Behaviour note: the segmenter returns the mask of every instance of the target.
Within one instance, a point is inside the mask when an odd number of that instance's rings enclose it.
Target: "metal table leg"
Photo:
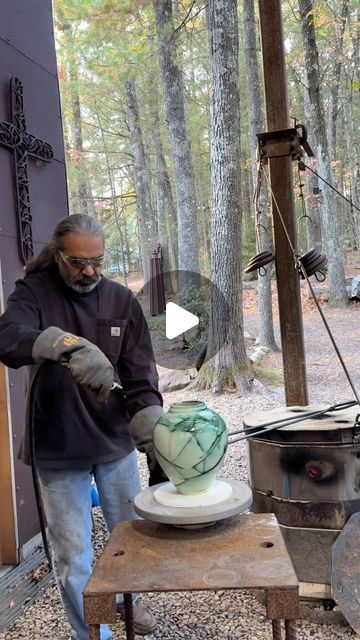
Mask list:
[[[90,624],[88,625],[89,631],[89,640],[100,640],[100,624]]]
[[[124,593],[125,618],[126,640],[135,640],[134,624],[133,613],[133,602],[131,593]]]
[[[273,640],[281,640],[282,638],[281,622],[277,620],[272,620],[272,628]]]
[[[296,640],[297,636],[297,632],[296,623],[294,620],[285,620],[285,640]]]

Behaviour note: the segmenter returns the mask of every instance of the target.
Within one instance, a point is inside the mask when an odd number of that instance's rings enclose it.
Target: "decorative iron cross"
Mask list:
[[[24,265],[33,255],[32,220],[30,204],[29,185],[27,169],[27,160],[28,156],[47,162],[51,161],[53,157],[52,146],[27,132],[23,104],[23,85],[18,78],[12,77],[10,81],[11,109],[11,123],[5,122],[0,122],[0,144],[14,150],[16,198],[20,256]]]

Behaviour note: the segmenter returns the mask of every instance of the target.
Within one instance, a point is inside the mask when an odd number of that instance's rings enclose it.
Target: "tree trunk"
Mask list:
[[[305,62],[310,105],[316,143],[316,151],[319,175],[329,183],[333,185],[333,178],[330,164],[326,134],[324,113],[320,89],[320,77],[317,46],[314,25],[312,0],[299,0],[299,4],[301,19],[301,24],[305,54]],[[322,212],[323,230],[328,262],[329,304],[333,306],[343,306],[349,303],[346,287],[343,261],[339,238],[339,229],[337,209],[333,191],[323,182],[322,188],[323,202]]]
[[[156,109],[153,115],[153,136],[155,152],[155,170],[156,182],[157,204],[157,213],[159,241],[162,247],[164,259],[164,270],[177,269],[177,260],[178,256],[177,252],[178,240],[177,220],[176,209],[173,198],[171,184],[162,144],[158,112]],[[170,265],[169,237],[171,244],[171,253],[173,258],[172,265]]]
[[[127,279],[125,265],[124,244],[124,240],[122,232],[121,224],[119,220],[119,214],[114,181],[110,163],[106,141],[103,129],[98,106],[94,89],[94,85],[92,85],[92,90],[95,116],[97,120],[102,142],[105,161],[108,176],[112,205],[116,224],[119,232],[120,240],[120,249],[124,271],[124,282],[127,287]]]
[[[199,385],[206,383],[216,393],[222,392],[225,386],[235,387],[240,392],[249,391],[254,376],[246,354],[243,333],[242,289],[241,266],[241,224],[242,226],[240,175],[240,109],[238,55],[238,33],[237,4],[236,0],[209,0],[209,39],[212,70],[211,157],[212,212],[211,229],[211,281],[217,287],[212,290],[209,348],[210,354],[215,354],[211,361],[206,363],[200,371]],[[219,299],[218,290],[222,293],[227,304],[226,309]]]
[[[94,217],[96,217],[96,213],[95,202],[92,191],[91,187],[88,181],[86,179],[87,199],[87,211],[88,215],[90,215]]]
[[[126,260],[125,247],[124,236],[122,227],[119,214],[118,208],[116,207],[114,212],[116,225],[119,233],[120,241],[120,246],[121,262],[124,284],[127,287],[127,269]]]
[[[159,56],[169,133],[175,180],[178,220],[178,261],[180,270],[199,272],[197,216],[194,175],[185,117],[183,82],[181,70],[176,62],[176,35],[173,29],[171,0],[154,0],[154,8],[159,49]]]
[[[336,137],[337,125],[339,94],[340,81],[342,64],[344,37],[345,29],[349,6],[349,0],[342,0],[341,14],[340,19],[340,25],[337,30],[336,39],[336,44],[335,57],[333,69],[331,76],[330,99],[328,113],[329,113],[328,128],[330,159],[334,160],[336,156]]]
[[[128,272],[131,273],[133,266],[132,256],[131,253],[129,240],[129,236],[128,223],[126,216],[124,216],[124,234],[125,250],[125,254],[128,266]]]
[[[346,109],[345,118],[347,126],[348,151],[350,175],[351,195],[351,199],[357,207],[360,207],[360,170],[358,146],[358,132],[356,112],[354,108],[354,94],[357,95],[360,78],[360,70],[359,66],[360,60],[360,16],[358,12],[358,18],[354,30],[352,58],[352,66],[353,72],[350,78],[350,89]],[[359,211],[353,208],[352,210],[354,222],[356,229],[356,241],[358,250],[360,247],[360,215]]]
[[[350,200],[358,207],[360,207],[360,169],[358,161],[358,156],[356,143],[354,144],[356,140],[356,133],[355,120],[352,107],[352,100],[349,101],[346,107],[346,125],[348,130],[347,143],[347,150],[349,171],[350,189]],[[354,239],[355,247],[358,251],[360,248],[360,212],[352,206],[351,208],[354,232]]]
[[[254,188],[257,182],[257,164],[256,155],[257,141],[256,134],[265,130],[262,100],[262,93],[260,85],[257,55],[257,38],[254,5],[254,0],[247,0],[243,4],[245,49],[245,57],[248,76],[248,105],[251,161],[253,182]],[[259,276],[258,281],[259,309],[259,343],[273,350],[278,350],[275,340],[274,331],[272,307],[271,280],[271,270],[267,269],[265,275]],[[260,188],[259,208],[260,214],[257,223],[257,236],[259,240],[257,252],[271,249],[268,209],[269,205],[265,186],[263,182]]]
[[[208,276],[211,270],[211,245],[210,232],[211,234],[210,225],[211,216],[210,209],[210,204],[202,188],[200,186],[199,213],[199,230],[201,253],[201,265],[202,273],[204,273]]]
[[[305,200],[306,212],[308,216],[306,223],[307,249],[314,248],[325,252],[326,250],[322,242],[321,209],[320,204],[320,192],[321,186],[316,175],[309,171],[305,171]],[[306,86],[303,93],[304,100],[305,125],[308,133],[308,141],[312,149],[315,149],[315,140],[312,128],[310,104],[308,91]],[[312,158],[308,158],[307,163],[313,170],[316,170],[316,161]]]
[[[79,80],[76,56],[71,25],[65,18],[60,8],[58,12],[59,16],[58,28],[63,32],[64,36],[66,52],[66,64],[70,81],[71,111],[71,125],[74,148],[70,153],[73,160],[72,164],[75,170],[76,194],[70,194],[70,205],[73,213],[78,213],[92,215],[94,214],[94,205],[90,188],[87,181],[83,155],[83,139],[81,111],[79,92]]]
[[[143,143],[135,86],[132,81],[128,80],[124,83],[128,117],[128,122],[130,133],[134,164],[134,171],[137,213],[144,281],[146,284],[150,278],[150,260],[151,244],[153,240],[152,233],[152,216],[153,218],[151,198],[150,175]]]

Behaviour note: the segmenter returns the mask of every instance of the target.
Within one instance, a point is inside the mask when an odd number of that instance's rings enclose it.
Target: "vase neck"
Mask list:
[[[169,413],[178,414],[190,414],[206,409],[207,407],[205,403],[201,401],[184,401],[182,402],[178,402],[171,405],[169,409]]]

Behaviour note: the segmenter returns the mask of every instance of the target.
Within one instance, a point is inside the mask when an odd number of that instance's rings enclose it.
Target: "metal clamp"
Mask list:
[[[305,126],[301,124],[297,124],[294,128],[265,132],[256,134],[258,141],[259,156],[261,160],[271,158],[291,156],[292,160],[299,160],[305,152],[309,157],[313,157],[314,155],[307,141],[307,134]]]

